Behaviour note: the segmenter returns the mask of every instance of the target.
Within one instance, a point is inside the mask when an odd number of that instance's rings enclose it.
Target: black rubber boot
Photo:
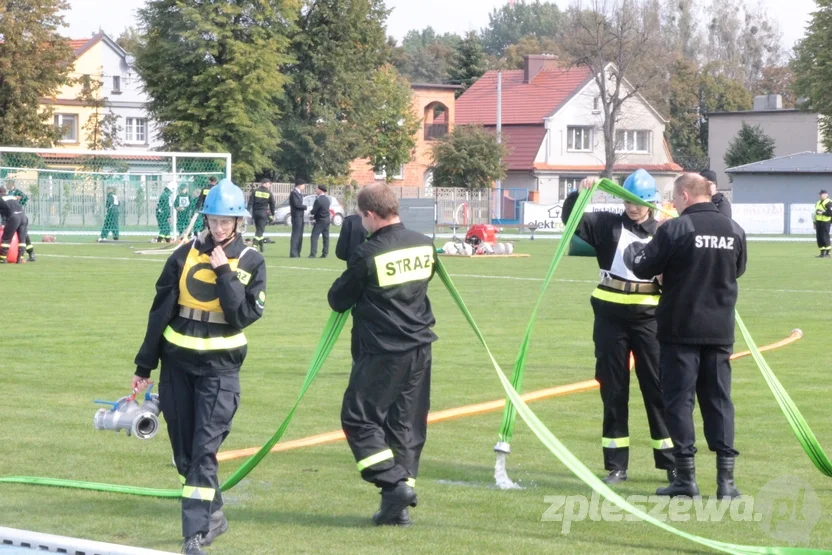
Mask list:
[[[391,521],[383,524],[405,527],[411,526],[411,520],[410,520],[408,508],[404,508],[395,519]],[[379,514],[378,510],[374,516],[372,517],[375,522]]]
[[[669,469],[665,472],[667,472],[667,480],[669,484],[671,484],[675,481],[677,474],[676,470],[674,467],[673,469]]]
[[[379,509],[373,516],[373,520],[376,525],[392,524],[400,518],[402,510],[406,509],[416,498],[416,494],[413,488],[404,482],[399,482],[393,489],[382,490],[381,497],[381,504]]]
[[[224,515],[222,508],[212,513],[209,526],[210,526],[209,531],[202,540],[202,545],[205,546],[211,545],[216,538],[227,531],[229,528],[228,522]]]
[[[735,458],[731,457],[723,457],[717,456],[717,499],[732,499],[741,496],[740,492],[736,487],[734,481],[734,474]]]
[[[627,472],[626,470],[613,470],[605,477],[601,480],[608,485],[615,485],[625,481],[628,479]]]
[[[693,457],[677,457],[675,460],[675,467],[676,475],[674,481],[667,487],[656,489],[656,495],[671,496],[669,497],[681,496],[696,497],[700,496],[699,490],[695,478],[695,463]]]

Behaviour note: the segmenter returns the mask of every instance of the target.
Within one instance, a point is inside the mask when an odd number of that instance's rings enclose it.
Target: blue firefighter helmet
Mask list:
[[[639,169],[627,177],[623,185],[624,189],[645,201],[654,202],[659,200],[655,179],[646,171],[642,169]]]
[[[247,209],[244,195],[242,190],[229,179],[226,178],[221,180],[218,184],[211,189],[206,197],[201,213],[205,215],[209,215],[233,217],[249,217],[250,215]]]

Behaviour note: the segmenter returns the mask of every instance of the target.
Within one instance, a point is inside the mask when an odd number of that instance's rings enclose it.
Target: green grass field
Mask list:
[[[643,522],[574,522],[568,535],[561,534],[561,523],[542,521],[546,496],[590,493],[519,420],[509,459],[509,475],[525,489],[506,492],[493,488],[494,452],[501,412],[431,425],[418,481],[419,507],[410,512],[415,525],[409,529],[374,528],[369,519],[379,503],[374,487],[361,481],[345,442],[269,455],[241,484],[224,495],[231,529],[208,550],[217,554],[299,552],[520,553],[550,551],[607,553],[700,552],[705,549]],[[165,431],[149,442],[92,429],[93,399],[114,400],[128,393],[133,358],[141,342],[161,260],[132,254],[131,244],[38,245],[38,263],[0,268],[4,288],[0,444],[0,475],[29,475],[166,488],[179,487]],[[832,262],[815,259],[814,244],[750,243],[749,271],[741,280],[739,310],[759,345],[777,342],[799,326],[806,335],[801,341],[765,356],[825,447],[832,449],[828,399],[830,391],[828,285]],[[289,259],[287,239],[267,247],[268,297],[265,318],[247,330],[249,355],[242,372],[242,404],[223,450],[258,446],[272,434],[295,399],[327,315],[326,291],[343,267],[339,260]],[[75,490],[0,484],[0,525],[177,552],[181,533],[178,502]],[[832,482],[813,467],[792,433],[751,358],[735,362],[733,380],[737,419],[737,483],[744,494],[755,495],[771,479],[791,475],[811,484],[825,508],[806,547],[832,546]],[[502,367],[509,372],[532,307],[557,242],[522,240],[515,248],[533,257],[501,260],[443,259]],[[594,371],[590,294],[598,271],[594,259],[566,257],[547,296],[532,341],[523,392],[591,379]],[[440,340],[434,346],[432,409],[438,410],[502,398],[503,391],[490,362],[438,278],[430,287]],[[603,471],[600,446],[601,404],[597,390],[531,403],[532,409],[581,460],[600,475]],[[339,429],[340,403],[349,372],[349,341],[345,332],[301,406],[284,439],[293,439]],[[638,389],[633,378],[630,426],[631,446],[630,480],[616,489],[624,495],[649,494],[663,484],[664,473],[653,469],[648,430]],[[682,530],[728,542],[759,545],[785,545],[766,535],[757,522],[677,523]],[[703,495],[714,495],[714,455],[707,450],[698,413],[698,478]],[[221,477],[228,476],[241,462],[232,460],[221,465]]]

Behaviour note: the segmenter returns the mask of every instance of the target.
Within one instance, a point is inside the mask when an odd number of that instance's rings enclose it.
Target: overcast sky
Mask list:
[[[478,30],[487,25],[489,14],[493,8],[505,4],[508,0],[386,0],[387,6],[393,9],[388,21],[388,34],[400,39],[409,29],[420,29],[429,25],[440,32],[456,32],[461,34],[469,30]],[[84,38],[101,29],[109,34],[117,34],[135,21],[135,10],[144,4],[146,0],[68,0],[71,8],[65,17],[69,28],[66,32],[73,38]],[[790,48],[796,40],[803,36],[805,26],[815,6],[814,0],[759,0],[766,8],[771,17],[779,23],[783,32],[785,47]],[[566,0],[557,0],[557,4],[562,8],[570,2]],[[757,0],[746,0],[747,5],[754,5]]]

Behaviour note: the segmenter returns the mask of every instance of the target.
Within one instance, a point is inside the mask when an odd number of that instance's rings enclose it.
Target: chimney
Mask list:
[[[541,54],[543,55],[528,55],[524,56],[524,83],[531,83],[533,80],[541,71],[554,69],[558,67],[558,57],[553,55]]]
[[[766,95],[759,95],[754,97],[753,104],[753,111],[762,111],[779,110],[783,109],[782,102],[782,96],[779,94],[770,94]]]

